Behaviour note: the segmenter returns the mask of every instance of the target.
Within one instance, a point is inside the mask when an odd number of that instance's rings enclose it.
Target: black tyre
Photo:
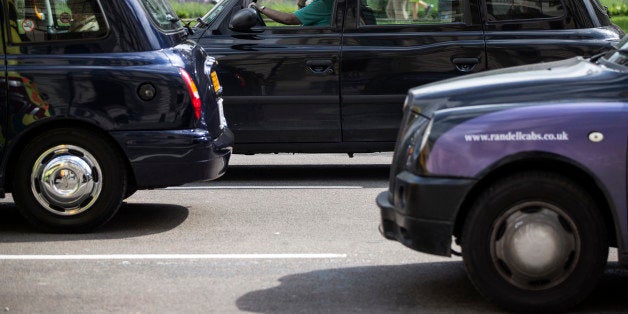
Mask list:
[[[97,134],[83,130],[65,128],[52,130],[36,137],[27,144],[17,163],[14,176],[13,196],[17,206],[25,218],[38,227],[47,231],[58,232],[86,232],[102,225],[115,215],[120,205],[126,189],[127,178],[122,158],[107,140],[100,138]]]
[[[608,254],[608,244],[602,215],[587,192],[570,180],[559,175],[542,172],[530,172],[512,176],[498,182],[486,190],[474,204],[465,223],[462,238],[463,259],[468,275],[475,286],[486,297],[509,311],[524,312],[540,311],[545,312],[562,311],[579,303],[591,292],[604,269]]]

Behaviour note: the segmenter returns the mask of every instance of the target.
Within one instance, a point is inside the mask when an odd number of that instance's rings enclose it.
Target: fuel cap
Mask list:
[[[138,95],[142,100],[147,101],[153,100],[156,94],[156,90],[154,86],[152,84],[148,83],[144,83],[138,87]]]

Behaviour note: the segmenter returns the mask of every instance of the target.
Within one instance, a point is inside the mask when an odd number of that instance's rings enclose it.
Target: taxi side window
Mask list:
[[[172,9],[167,0],[141,0],[149,16],[158,28],[164,31],[178,31],[182,27],[176,14]]]
[[[277,1],[269,0],[264,0],[271,9],[282,12],[296,15],[299,20],[303,23],[300,27],[327,27],[331,25],[336,4],[336,0],[302,0],[298,1],[292,0],[281,0]],[[277,22],[264,15],[263,16],[265,27],[293,27],[296,25],[290,25]],[[297,4],[301,2],[301,6]]]
[[[72,40],[88,38],[97,38],[105,36],[107,32],[107,25],[98,0],[10,0],[9,5],[9,12],[10,42],[14,44],[66,40]]]
[[[361,26],[381,25],[425,24],[436,24],[462,22],[464,4],[462,3],[466,0],[360,0],[360,5],[359,9]]]
[[[559,18],[565,15],[565,9],[562,0],[486,0],[487,10],[487,17],[489,22],[538,19]]]

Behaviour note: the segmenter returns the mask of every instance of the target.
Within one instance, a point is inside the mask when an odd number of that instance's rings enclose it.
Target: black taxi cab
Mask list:
[[[219,60],[218,72],[225,88],[225,114],[235,135],[235,153],[307,152],[334,152],[349,153],[387,151],[393,150],[402,114],[401,106],[408,89],[436,81],[492,69],[565,59],[577,56],[591,56],[611,49],[622,37],[623,32],[610,22],[606,9],[596,0],[424,0],[426,8],[405,6],[401,0],[316,0],[333,2],[328,25],[317,26],[283,25],[269,19],[264,13],[272,10],[297,11],[297,0],[258,0],[255,6],[265,8],[258,17],[242,18],[241,10],[248,10],[250,3],[245,0],[224,0],[219,2],[195,25],[193,38]]]
[[[57,232],[85,232],[102,225],[116,213],[123,199],[140,189],[156,188],[216,178],[224,173],[232,150],[233,136],[227,126],[222,109],[221,87],[215,72],[215,59],[209,56],[195,43],[187,39],[187,32],[167,2],[150,0],[0,0],[0,7],[2,44],[0,50],[0,197],[10,192],[23,217],[42,229]]]

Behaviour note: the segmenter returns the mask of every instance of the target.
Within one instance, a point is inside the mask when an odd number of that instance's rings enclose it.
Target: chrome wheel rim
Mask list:
[[[101,170],[96,158],[83,148],[72,145],[59,145],[45,151],[35,161],[31,176],[31,189],[38,203],[51,213],[62,216],[70,216],[79,214],[89,209],[97,200],[102,188]]]
[[[572,219],[559,208],[546,202],[525,202],[510,209],[496,221],[491,234],[491,253],[494,265],[502,277],[515,286],[527,290],[541,290],[555,287],[565,280],[574,270],[580,254],[580,241],[577,228]]]

